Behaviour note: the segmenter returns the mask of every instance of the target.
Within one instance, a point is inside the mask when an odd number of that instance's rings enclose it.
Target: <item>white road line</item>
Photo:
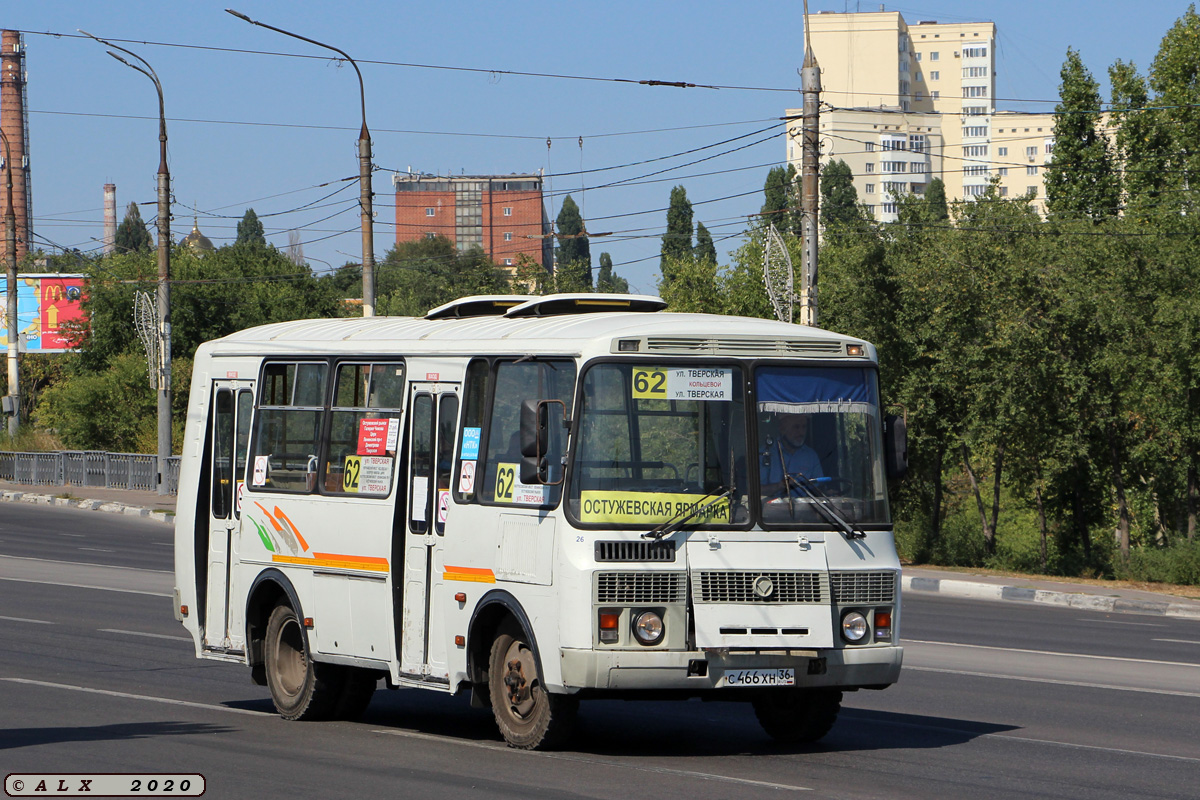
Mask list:
[[[1073,658],[1160,665],[1191,667],[1200,669],[1200,664],[1184,662],[1154,660],[1053,651],[1035,650],[937,641],[903,639],[905,643],[976,649],[1006,652],[1056,656]]]
[[[1072,681],[994,673],[912,666],[904,665],[904,670],[988,678],[996,678],[1038,683],[1088,688],[1146,693],[1181,697],[1200,698],[1200,692],[1188,692],[1115,685]]]
[[[34,619],[23,618],[7,616],[0,616],[0,620],[4,620],[18,622],[51,625],[58,624],[50,621]]]
[[[811,787],[806,787],[693,771],[645,766],[636,763],[594,758],[590,758],[542,751],[532,751],[512,749],[502,744],[464,740],[452,737],[408,731],[376,729],[371,732],[383,734],[483,749],[513,755],[525,755],[584,764],[614,767],[621,769],[684,777],[708,781],[725,782],[774,789],[798,791],[812,791]]]
[[[1156,638],[1151,641],[1170,643],[1179,643],[1200,645],[1200,641],[1192,640],[1184,640],[1164,638]]]
[[[28,579],[9,577],[0,577],[0,580],[67,587],[119,592],[162,597],[172,597],[172,593],[153,592],[123,588],[109,587],[85,584],[67,583],[59,581]]]
[[[1173,755],[1091,745],[1080,744],[1034,738],[1003,733],[981,733],[964,728],[872,718],[870,723],[920,729],[941,732],[950,732],[982,738],[989,738],[1056,746],[1068,748],[1107,752],[1189,762],[1200,762],[1200,758]],[[843,711],[843,716],[857,716],[853,711],[847,709]]]
[[[1132,622],[1104,619],[1080,619],[1079,622],[1088,623],[1092,623],[1111,624],[1133,626],[1154,627],[1168,627],[1164,624],[1158,623],[1146,623]]]
[[[77,538],[83,538],[86,536],[83,534],[78,534],[60,533],[59,535],[64,537]]]
[[[0,678],[0,681],[50,688],[54,688],[121,698],[141,700],[165,704],[262,717],[273,715],[269,712],[263,712],[245,709],[152,696],[134,694],[73,685],[55,683],[18,678]]]
[[[101,632],[106,632],[127,635],[171,640],[192,642],[191,637],[174,636],[170,635],[115,629],[97,629]]]
[[[83,547],[79,547],[76,549],[84,551],[101,552],[106,552],[110,553],[116,551],[112,549],[101,548]]]

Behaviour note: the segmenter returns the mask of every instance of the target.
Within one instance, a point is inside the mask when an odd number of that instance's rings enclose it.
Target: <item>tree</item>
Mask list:
[[[570,195],[566,195],[556,221],[556,226],[559,243],[555,250],[556,272],[565,270],[573,275],[568,283],[581,286],[573,291],[587,291],[592,287],[590,246],[585,225],[578,206]]]
[[[692,258],[693,209],[683,186],[676,186],[671,189],[669,207],[667,213],[667,228],[662,240],[660,267],[660,274],[663,281],[669,283],[672,277],[671,270],[672,259],[679,260]]]
[[[265,246],[266,242],[263,225],[252,208],[248,208],[237,226],[237,236],[234,244],[246,244],[254,246]]]
[[[1078,52],[1069,48],[1061,71],[1060,100],[1056,106],[1054,127],[1055,147],[1050,164],[1046,166],[1044,179],[1048,210],[1052,215],[1063,218],[1087,218],[1096,221],[1113,217],[1117,214],[1120,193],[1119,182],[1107,139],[1099,129],[1101,105],[1098,84],[1083,64]]]
[[[628,281],[613,272],[613,263],[610,254],[602,251],[599,258],[599,272],[595,288],[598,292],[623,294],[629,292]]]
[[[717,252],[712,237],[702,222],[697,221],[696,226],[696,243],[694,254],[697,261],[711,263],[715,265],[718,259]]]
[[[858,206],[857,192],[853,184],[853,174],[848,164],[841,160],[824,164],[820,178],[820,215],[822,225],[827,228],[832,225],[853,223],[862,219],[862,215]]]
[[[1154,104],[1164,110],[1155,116],[1167,142],[1168,159],[1165,165],[1170,187],[1179,191],[1172,193],[1175,207],[1194,208],[1193,198],[1200,184],[1200,116],[1196,109],[1200,104],[1200,18],[1193,3],[1165,35],[1150,69],[1149,83],[1156,95]]]
[[[138,207],[135,202],[129,202],[125,217],[117,228],[114,247],[116,253],[130,253],[147,252],[152,248],[153,242],[151,235],[141,217]]]
[[[802,229],[802,217],[798,195],[795,168],[791,163],[785,167],[777,166],[769,170],[764,186],[765,201],[760,212],[766,222],[773,223],[780,232],[789,232],[800,237]]]
[[[381,314],[390,315],[418,316],[437,306],[461,297],[477,294],[501,294],[509,291],[508,276],[477,247],[461,253],[444,235],[395,245],[387,254],[376,270],[378,306]]]
[[[927,185],[924,195],[925,215],[926,219],[935,222],[946,222],[949,218],[949,213],[944,181],[940,178],[933,178]]]

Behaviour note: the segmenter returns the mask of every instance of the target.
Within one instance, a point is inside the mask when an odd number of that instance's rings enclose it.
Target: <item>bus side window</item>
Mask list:
[[[354,363],[344,362],[337,365],[328,445],[323,470],[323,492],[328,493],[352,493],[382,497],[390,493],[396,458],[396,443],[388,441],[395,435],[398,441],[402,414],[404,363]],[[386,459],[387,481],[383,480],[382,459]],[[372,480],[362,480],[369,474]]]
[[[325,362],[295,363],[271,363],[264,367],[252,454],[252,464],[265,457],[267,464],[265,476],[250,480],[252,491],[276,490],[311,493],[316,487],[316,465],[324,416],[325,390],[328,366]],[[253,475],[264,475],[259,469],[253,469]]]
[[[480,463],[480,449],[491,374],[487,359],[475,359],[468,365],[464,387],[463,414],[458,434],[457,461],[452,488],[455,500],[459,502],[471,502],[479,496],[479,475],[476,470]]]

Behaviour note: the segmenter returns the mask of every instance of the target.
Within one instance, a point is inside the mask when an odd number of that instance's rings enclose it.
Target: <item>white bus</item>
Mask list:
[[[768,734],[790,742],[816,741],[834,724],[844,691],[885,688],[899,678],[900,575],[886,493],[886,478],[904,471],[904,425],[882,413],[874,347],[854,337],[767,320],[664,312],[661,299],[640,295],[582,295],[465,297],[418,318],[308,320],[262,326],[204,344],[196,352],[186,423],[176,523],[176,614],[195,641],[197,657],[246,664],[286,719],[354,718],[365,709],[378,684],[469,694],[474,705],[491,708],[504,739],[515,748],[553,747],[564,742],[581,698],[747,700]]]

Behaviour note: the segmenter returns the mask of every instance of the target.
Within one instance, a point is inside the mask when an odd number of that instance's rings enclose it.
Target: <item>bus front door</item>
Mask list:
[[[225,651],[242,649],[244,637],[239,633],[231,634],[229,601],[232,575],[232,562],[236,557],[234,532],[239,524],[253,404],[253,381],[216,380],[213,387],[210,453],[211,492],[209,514],[203,628],[203,645],[205,649]]]
[[[450,505],[450,484],[459,402],[457,384],[426,384],[413,385],[410,405],[408,445],[408,504],[405,534],[403,577],[403,610],[400,659],[401,671],[408,678],[437,683],[448,682],[447,650],[442,622],[443,544],[446,518]]]

